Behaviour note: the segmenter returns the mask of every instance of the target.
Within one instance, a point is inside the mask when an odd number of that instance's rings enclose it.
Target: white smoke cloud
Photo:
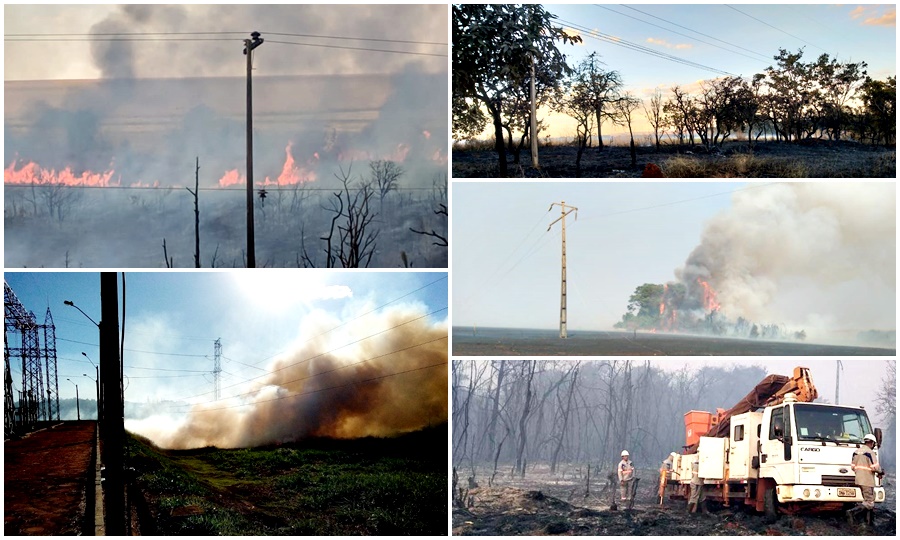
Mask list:
[[[895,324],[896,272],[896,189],[893,183],[860,183],[848,184],[805,182],[753,187],[734,194],[732,208],[710,219],[700,242],[676,274],[682,282],[691,282],[703,277],[717,291],[722,312],[732,319],[742,317],[755,321],[788,325],[797,328],[807,326],[822,332],[833,330],[893,329]]]

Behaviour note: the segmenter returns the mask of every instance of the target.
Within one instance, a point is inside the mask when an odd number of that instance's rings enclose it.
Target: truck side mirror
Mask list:
[[[874,431],[874,435],[876,439],[876,444],[879,449],[882,445],[882,439],[883,433],[881,428],[875,428]]]

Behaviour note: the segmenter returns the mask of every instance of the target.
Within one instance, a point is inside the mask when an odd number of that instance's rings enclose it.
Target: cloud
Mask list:
[[[855,20],[859,19],[864,17],[862,25],[873,26],[879,26],[896,27],[896,7],[886,12],[882,12],[880,7],[864,6],[858,6],[849,13],[850,17]]]
[[[879,17],[870,17],[866,19],[863,24],[866,25],[877,26],[881,26],[896,27],[896,9],[891,11],[883,14]]]
[[[665,47],[671,49],[681,50],[693,48],[693,44],[671,44],[664,40],[650,37],[645,40],[649,43]]]

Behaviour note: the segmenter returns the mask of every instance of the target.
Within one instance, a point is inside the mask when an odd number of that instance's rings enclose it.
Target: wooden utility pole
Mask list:
[[[124,475],[124,429],[122,391],[122,377],[119,353],[119,339],[117,277],[116,272],[102,272],[100,277],[101,307],[100,338],[100,367],[104,414],[101,432],[103,436],[103,462],[105,466],[106,474],[104,494],[106,534],[112,536],[125,536]]]
[[[534,53],[531,56],[531,70],[530,87],[531,123],[530,127],[531,131],[531,146],[532,166],[538,170],[540,167],[539,162],[537,133],[535,84],[535,64]]]
[[[564,339],[567,338],[567,279],[566,256],[566,238],[565,217],[574,211],[576,220],[577,220],[577,207],[566,205],[564,201],[557,203],[551,203],[550,210],[558,204],[561,208],[561,216],[555,220],[547,228],[548,232],[556,222],[561,221],[562,231],[562,243],[561,288],[560,327],[560,338]]]
[[[243,52],[247,57],[247,108],[247,174],[247,268],[255,268],[255,251],[253,202],[253,161],[252,154],[253,150],[252,135],[252,50],[262,44],[264,40],[260,36],[260,32],[253,32],[250,39],[244,39],[245,48]]]
[[[199,217],[198,195],[199,191],[199,157],[196,158],[195,181],[195,188],[193,191],[189,188],[185,187],[194,197],[195,227],[195,268],[201,268],[200,250]]]

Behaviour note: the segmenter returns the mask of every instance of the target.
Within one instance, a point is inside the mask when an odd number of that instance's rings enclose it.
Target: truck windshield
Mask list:
[[[794,408],[795,422],[799,441],[827,441],[853,443],[861,443],[865,435],[873,432],[865,411],[861,409],[838,407],[828,407],[799,404],[795,404]]]

